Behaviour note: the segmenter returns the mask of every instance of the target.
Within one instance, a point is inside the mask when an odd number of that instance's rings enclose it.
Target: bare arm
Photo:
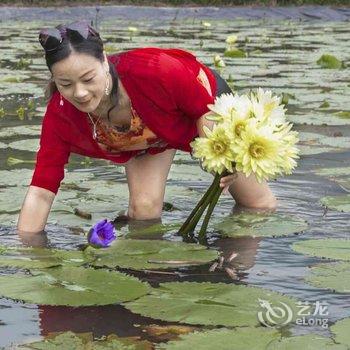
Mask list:
[[[54,193],[46,189],[35,186],[29,186],[27,193],[23,202],[20,214],[17,225],[17,229],[24,232],[29,233],[27,234],[38,232],[38,233],[44,230],[47,220],[55,195]]]
[[[238,172],[235,176],[230,175],[222,178],[220,186],[223,187],[228,187],[228,190],[239,206],[261,209],[275,209],[277,205],[277,201],[270,188],[267,182],[258,183],[254,175],[250,175],[248,178],[242,173]],[[198,119],[196,124],[199,136],[202,137],[206,137],[202,127],[205,126],[212,130],[214,122],[206,119],[206,116],[212,112],[208,112]]]

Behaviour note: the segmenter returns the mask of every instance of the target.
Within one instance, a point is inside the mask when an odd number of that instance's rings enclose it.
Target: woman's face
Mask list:
[[[78,109],[83,112],[93,112],[97,107],[105,95],[104,94],[107,82],[107,74],[109,67],[107,61],[102,62],[88,54],[73,52],[66,58],[53,64],[51,71],[57,87],[62,96],[71,103]]]

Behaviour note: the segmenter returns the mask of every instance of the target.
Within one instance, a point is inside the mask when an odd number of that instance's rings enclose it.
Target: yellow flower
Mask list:
[[[214,65],[217,67],[222,68],[226,66],[225,62],[224,61],[221,57],[220,55],[216,55],[215,57],[214,55]]]
[[[265,123],[269,123],[275,125],[285,123],[285,110],[283,105],[281,105],[281,98],[276,96],[272,96],[272,92],[269,90],[265,91],[259,87],[256,93],[251,93],[252,115],[260,121]]]
[[[290,131],[293,125],[288,123],[284,123],[286,124],[281,125],[278,132],[275,133],[275,136],[280,137],[282,145],[279,152],[281,157],[284,161],[280,163],[281,171],[287,174],[291,174],[293,169],[298,165],[295,159],[299,159],[299,149],[295,146],[299,141],[298,136],[298,132],[294,131]]]
[[[232,140],[226,132],[225,128],[220,125],[215,125],[212,131],[204,126],[204,130],[207,137],[201,137],[197,138],[190,144],[193,149],[193,156],[202,160],[202,164],[205,169],[210,172],[214,171],[215,172],[221,174],[225,170],[233,171],[232,162],[234,161],[235,155],[232,148],[233,143]]]
[[[236,166],[237,171],[243,172],[247,177],[253,172],[259,183],[270,178],[279,172],[278,164],[282,161],[279,155],[279,148],[281,144],[278,139],[274,137],[271,128],[266,127],[258,128],[256,123],[248,123],[242,133],[240,138],[236,139],[235,145],[233,147],[234,152],[237,154],[235,158]]]
[[[208,104],[208,108],[213,112],[216,114],[213,116],[207,117],[208,120],[213,120],[219,122],[223,122],[226,120],[231,120],[233,109],[235,105],[235,99],[233,95],[233,94],[224,93],[219,96],[215,98],[215,100],[214,104]]]
[[[237,40],[238,39],[236,35],[232,34],[233,35],[229,35],[226,39],[226,43],[230,45],[236,44],[235,43]]]
[[[129,26],[128,29],[129,32],[137,32],[138,30],[138,28],[137,27]]]

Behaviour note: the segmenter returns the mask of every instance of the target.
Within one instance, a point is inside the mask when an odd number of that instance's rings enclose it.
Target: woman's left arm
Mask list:
[[[237,173],[230,175],[221,178],[220,187],[225,189],[222,191],[227,194],[230,193],[238,205],[240,206],[252,208],[274,210],[277,206],[277,201],[266,181],[258,183],[254,175],[247,177],[242,173],[238,172]],[[214,122],[205,118],[212,112],[207,112],[199,118],[196,122],[199,137],[206,137],[203,128],[205,126],[212,130]]]

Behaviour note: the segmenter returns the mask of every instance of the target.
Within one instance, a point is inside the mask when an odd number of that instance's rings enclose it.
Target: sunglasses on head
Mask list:
[[[63,41],[63,39],[68,36],[73,39],[78,40],[88,39],[89,36],[99,37],[99,33],[95,30],[85,21],[75,22],[67,25],[60,25],[55,28],[50,28],[41,30],[39,34],[39,41],[42,46],[46,52],[55,51]]]

